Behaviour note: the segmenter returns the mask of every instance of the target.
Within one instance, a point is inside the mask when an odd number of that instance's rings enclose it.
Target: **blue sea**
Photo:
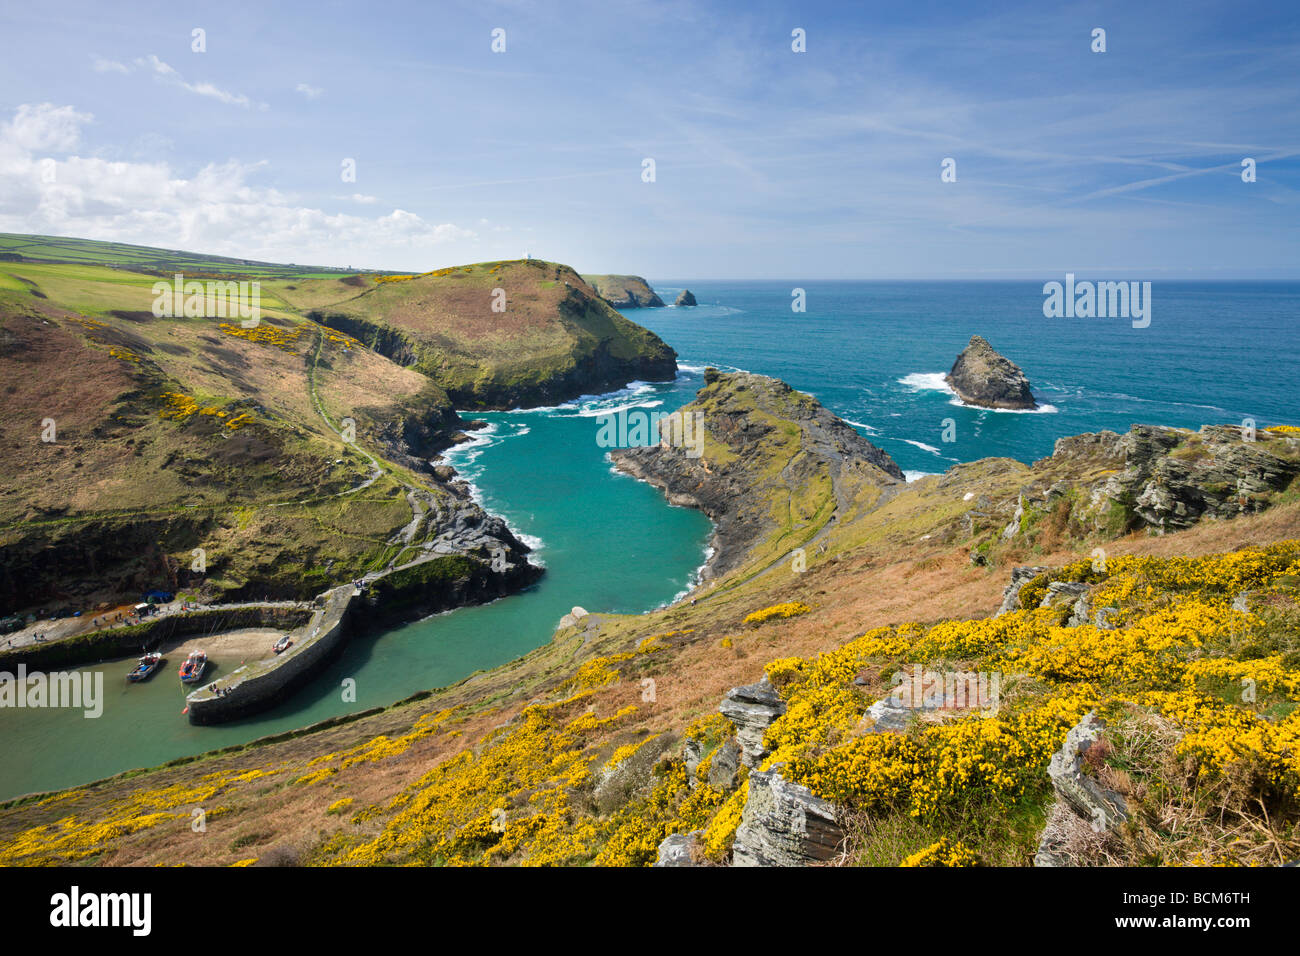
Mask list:
[[[548,641],[560,617],[576,605],[594,612],[639,613],[672,601],[690,587],[706,554],[710,523],[695,511],[669,506],[657,490],[613,471],[597,440],[601,414],[622,409],[668,412],[693,398],[707,365],[774,375],[813,395],[892,455],[909,476],[940,472],[955,462],[1002,455],[1029,462],[1049,454],[1059,436],[1146,423],[1199,427],[1202,423],[1300,423],[1295,368],[1300,352],[1300,283],[1154,283],[1150,327],[1137,329],[1126,319],[1044,319],[1041,282],[724,282],[653,281],[666,302],[687,285],[701,303],[698,307],[630,310],[624,314],[657,332],[678,351],[681,374],[673,383],[636,383],[611,395],[591,396],[551,408],[475,415],[490,422],[473,443],[447,455],[482,503],[530,541],[548,572],[533,589],[484,607],[460,609],[354,642],[320,678],[282,706],[257,718],[217,727],[193,727],[180,715],[184,694],[171,666],[147,685],[126,685],[127,661],[95,666],[106,673],[104,716],[88,721],[78,712],[42,710],[0,711],[0,798],[83,782],[384,704],[506,662]],[[1041,407],[1035,412],[997,412],[960,406],[941,381],[972,334],[980,334],[1025,371]],[[791,289],[804,288],[807,312],[791,312]],[[356,701],[341,699],[342,679],[356,681]],[[230,672],[239,662],[215,660],[216,675]],[[947,420],[955,427],[955,441],[943,441]]]
[[[682,363],[736,367],[778,377],[815,397],[891,454],[906,472],[940,472],[953,462],[1003,455],[1028,462],[1050,454],[1057,437],[1104,429],[1124,431],[1136,423],[1197,427],[1205,423],[1299,424],[1300,283],[1153,283],[1150,326],[1137,329],[1125,318],[1044,318],[1042,282],[689,282],[666,280],[652,284],[667,302],[684,286],[692,289],[700,307],[626,311],[678,349]],[[989,411],[961,406],[941,380],[974,333],[1024,369],[1041,409],[1034,412]],[[807,312],[791,312],[791,289],[804,288]],[[956,441],[943,442],[945,418],[954,423]]]

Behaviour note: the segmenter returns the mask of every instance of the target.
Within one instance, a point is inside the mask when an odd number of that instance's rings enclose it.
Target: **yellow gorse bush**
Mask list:
[[[900,863],[900,867],[961,867],[981,865],[980,857],[972,850],[959,841],[952,841],[945,837],[923,849],[906,857]]]
[[[570,793],[588,780],[594,755],[585,752],[583,736],[621,721],[637,710],[631,705],[603,718],[590,711],[565,721],[559,712],[578,699],[578,694],[555,704],[529,706],[513,724],[486,737],[477,752],[465,751],[439,764],[394,800],[390,808],[398,811],[378,836],[351,849],[339,862],[363,864],[403,861],[455,864],[503,860],[521,853],[529,863],[569,863],[588,859],[598,850],[596,822],[582,816],[571,804]],[[529,794],[525,806],[515,807],[517,794]]]
[[[605,769],[612,769],[632,757],[644,746],[662,735],[657,733],[650,735],[639,741],[622,746],[616,749],[605,764]]]
[[[921,818],[976,801],[1006,807],[1047,796],[1046,766],[1070,727],[1088,710],[1138,702],[1172,719],[1186,732],[1177,752],[1195,761],[1200,774],[1213,776],[1243,762],[1256,768],[1271,787],[1300,794],[1300,709],[1276,721],[1256,711],[1247,699],[1226,701],[1197,691],[1249,683],[1253,691],[1300,702],[1300,674],[1281,653],[1239,661],[1232,649],[1268,626],[1260,616],[1231,608],[1232,597],[1244,589],[1277,594],[1288,590],[1300,556],[1300,542],[1199,558],[1113,558],[1101,570],[1085,559],[1034,581],[1044,594],[1051,580],[1086,580],[1096,585],[1092,598],[1126,602],[1127,625],[1112,629],[1061,626],[1059,610],[1033,608],[989,619],[879,628],[813,659],[783,658],[770,662],[765,671],[787,702],[787,712],[770,726],[764,739],[771,752],[764,767],[784,765],[786,777],[845,807],[869,812],[899,810]],[[871,667],[886,675],[890,663],[901,668],[908,661],[996,671],[1022,688],[993,715],[919,714],[908,732],[871,734],[865,714],[872,699],[853,685],[853,676]]]
[[[0,866],[33,865],[44,866],[75,863],[102,852],[116,839],[174,821],[188,831],[193,807],[211,808],[213,799],[235,787],[274,772],[266,769],[253,769],[232,774],[214,773],[205,775],[192,785],[179,784],[135,791],[126,799],[114,801],[94,820],[82,819],[75,815],[64,817],[52,825],[40,826],[23,831],[6,843],[0,845]],[[218,808],[207,809],[208,819],[218,814]]]
[[[234,431],[254,421],[253,416],[246,411],[230,418],[228,412],[213,406],[203,406],[193,397],[177,392],[168,391],[161,394],[163,407],[159,414],[161,418],[182,422],[186,421],[195,415],[200,415],[228,419],[222,423],[225,428]]]
[[[227,323],[220,323],[218,327],[220,332],[258,344],[270,345],[284,351],[293,352],[297,350],[297,343],[303,332],[303,326],[295,326],[289,329],[284,329],[261,321],[255,328],[245,328]]]
[[[744,618],[744,624],[761,624],[773,619],[783,619],[807,613],[811,610],[809,606],[800,602],[787,602],[756,611],[751,613]]]

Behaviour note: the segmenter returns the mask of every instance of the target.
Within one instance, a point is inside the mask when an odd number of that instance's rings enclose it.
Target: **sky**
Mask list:
[[[0,230],[105,239],[272,261],[410,271],[527,255],[563,262],[582,270],[681,279],[835,279],[1132,277],[1206,279],[1300,277],[1300,2],[886,3],[527,2],[293,3],[0,2]],[[1243,182],[1244,159],[1254,160],[1254,182]]]

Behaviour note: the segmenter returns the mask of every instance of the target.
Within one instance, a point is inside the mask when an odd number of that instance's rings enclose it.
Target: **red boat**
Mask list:
[[[180,668],[179,675],[182,683],[191,684],[200,682],[207,667],[206,653],[201,650],[196,650],[190,654]]]

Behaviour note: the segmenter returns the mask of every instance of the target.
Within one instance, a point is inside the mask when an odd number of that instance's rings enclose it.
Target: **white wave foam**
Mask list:
[[[945,373],[939,372],[917,372],[905,376],[897,380],[899,384],[909,387],[915,391],[932,390],[942,391],[951,394],[955,394],[945,380]]]
[[[852,426],[866,430],[872,433],[877,433],[878,431],[876,428],[868,424],[847,419],[843,420]]]
[[[910,483],[927,476],[935,475],[941,473],[937,473],[915,470],[904,470],[904,476],[906,481]]]
[[[547,406],[541,406],[525,408],[517,407],[510,410],[508,414],[513,415],[538,414],[549,414],[564,410],[569,410],[577,407],[575,403],[571,402],[557,405]],[[464,412],[463,415],[472,415],[472,412]]]
[[[1019,409],[989,408],[965,403],[955,397],[948,403],[951,405],[987,412],[1018,414],[1048,414],[1060,412],[1057,406],[1049,404],[1040,404],[1034,409]]]
[[[934,446],[918,441],[907,439],[902,439],[904,442],[936,455],[941,455],[940,449]]]
[[[676,594],[668,601],[660,605],[658,609],[668,607],[683,599],[700,586],[704,580],[704,571],[715,555],[715,548],[710,544],[705,546],[702,563],[691,573],[687,587]]]
[[[529,433],[532,428],[521,423],[509,422],[489,422],[486,426],[468,433],[470,440],[454,446],[444,451],[441,459],[461,471],[476,464],[483,451],[509,438],[520,437]],[[502,425],[515,429],[509,433],[502,433]]]
[[[640,395],[657,392],[656,384],[637,380],[630,383],[623,388],[606,393],[581,395],[574,399],[557,405],[513,409],[508,413],[512,415],[537,414],[550,415],[560,413],[575,413],[580,414],[597,406],[601,403],[624,400]],[[472,415],[472,412],[465,412],[464,415]]]
[[[577,417],[599,417],[616,414],[638,408],[654,408],[664,405],[663,399],[644,402],[634,402],[610,407],[594,406],[577,411]]]
[[[545,547],[545,543],[543,539],[537,536],[528,534],[512,528],[511,530],[520,541],[531,549],[534,553],[541,550]]]
[[[719,362],[711,362],[706,366],[690,366],[691,369],[698,369],[702,372],[704,368],[711,367],[723,372],[752,374],[749,370]],[[679,369],[684,367],[679,365]]]
[[[462,449],[490,444],[493,438],[500,430],[500,422],[488,422],[484,427],[466,432],[470,440],[459,444],[448,450],[449,453]]]

